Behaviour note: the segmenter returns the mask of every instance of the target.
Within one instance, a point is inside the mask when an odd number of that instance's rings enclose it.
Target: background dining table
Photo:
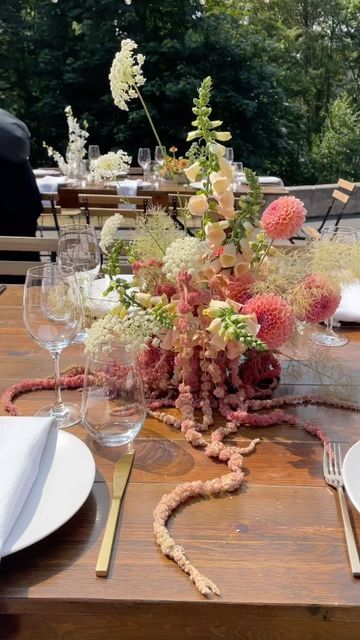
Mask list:
[[[322,474],[322,444],[306,433],[285,425],[255,430],[242,428],[237,441],[247,442],[256,435],[262,439],[255,453],[245,458],[246,480],[238,493],[195,501],[178,510],[170,522],[171,534],[185,549],[192,563],[220,587],[222,596],[208,600],[199,594],[189,580],[174,563],[164,557],[154,541],[152,512],[162,495],[183,481],[213,478],[225,472],[225,467],[214,462],[185,442],[182,434],[153,419],[148,419],[135,443],[136,456],[121,515],[110,574],[107,579],[95,577],[95,567],[109,506],[113,465],[120,451],[97,446],[79,424],[69,430],[87,443],[95,457],[97,473],[93,489],[87,501],[74,517],[47,538],[24,550],[2,559],[0,566],[0,640],[105,640],[119,638],[126,640],[291,640],[358,639],[360,619],[360,581],[351,577],[341,519],[335,492],[324,484]],[[0,296],[0,392],[19,380],[52,375],[51,356],[35,344],[25,331],[22,320],[22,287],[13,285]],[[324,428],[332,440],[342,442],[344,449],[360,439],[360,413],[320,407],[299,407],[289,410]],[[354,392],[359,400],[360,334],[359,329],[346,329],[350,342],[333,354],[354,374]],[[301,365],[301,375],[293,383],[286,362],[278,393],[302,394],[319,392],[311,371]],[[27,393],[15,402],[21,414],[32,415],[41,404],[52,397],[51,391]],[[73,344],[62,353],[62,367],[83,362],[82,346]],[[81,391],[65,391],[64,397],[80,402]],[[356,531],[360,533],[360,515],[352,508],[352,516]]]
[[[103,194],[109,195],[118,193],[115,187],[107,186],[105,182],[101,183],[85,183],[84,185],[60,184],[58,188],[59,196],[59,205],[63,208],[75,208],[79,206],[78,194],[82,193]],[[191,195],[196,193],[196,189],[190,187],[188,184],[184,185],[169,181],[162,180],[157,189],[154,185],[147,184],[138,188],[137,195],[146,197],[151,195],[154,205],[167,207],[169,203],[168,195],[178,193]],[[269,185],[262,185],[263,196],[265,203],[268,204],[274,199],[280,196],[286,195],[290,192],[281,184],[275,184]],[[247,194],[249,189],[247,185],[241,185],[235,193],[236,197]],[[130,176],[134,179],[139,178],[139,176]]]

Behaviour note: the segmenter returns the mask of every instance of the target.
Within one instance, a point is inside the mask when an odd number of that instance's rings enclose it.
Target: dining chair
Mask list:
[[[64,224],[64,219],[70,218],[71,222],[74,223],[76,218],[80,217],[81,213],[80,209],[70,208],[64,208],[59,205],[59,194],[56,192],[43,192],[41,196],[43,211],[40,217],[40,223],[38,220],[38,230],[42,238],[45,231],[51,231],[55,227],[56,232],[59,233],[59,229],[62,224]],[[45,226],[45,220],[46,216],[50,216],[52,218],[54,225],[52,226]]]
[[[332,191],[331,200],[325,215],[321,216],[320,224],[317,228],[313,225],[304,225],[301,230],[303,235],[294,237],[290,240],[293,244],[296,240],[314,239],[316,237],[320,237],[321,231],[329,220],[335,220],[333,226],[338,227],[344,217],[354,217],[358,215],[357,213],[346,214],[346,208],[356,188],[356,184],[347,180],[340,178],[337,183],[336,188]]]
[[[102,219],[113,215],[117,213],[121,214],[125,219],[121,228],[119,229],[123,230],[134,229],[137,216],[142,215],[147,215],[148,211],[152,204],[152,196],[128,196],[86,193],[80,193],[78,197],[81,213],[85,215],[87,224],[91,224],[91,218],[97,218],[98,224],[98,228],[102,226]]]
[[[58,238],[36,237],[0,236],[0,251],[1,255],[0,264],[0,276],[1,280],[6,282],[6,276],[25,276],[28,269],[35,266],[39,266],[39,260],[50,261],[56,261]],[[8,259],[6,254],[9,254]]]

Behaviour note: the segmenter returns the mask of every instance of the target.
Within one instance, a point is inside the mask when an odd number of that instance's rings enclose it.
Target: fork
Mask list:
[[[340,504],[349,559],[353,577],[360,577],[360,560],[347,506],[344,490],[344,485],[342,473],[342,459],[340,445],[339,443],[329,443],[328,447],[324,446],[323,469],[325,482],[330,486],[336,489]]]

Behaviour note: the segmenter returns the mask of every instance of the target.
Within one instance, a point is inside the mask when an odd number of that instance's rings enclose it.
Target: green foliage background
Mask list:
[[[360,0],[208,0],[205,8],[196,0],[134,0],[129,7],[121,0],[17,0],[1,0],[0,23],[0,106],[12,111],[28,124],[33,136],[32,161],[34,165],[49,163],[42,147],[42,140],[64,152],[66,143],[65,105],[71,104],[75,115],[89,121],[90,143],[99,143],[102,152],[121,147],[136,156],[138,146],[154,146],[154,141],[138,100],[132,102],[129,112],[122,112],[113,105],[108,82],[108,74],[112,59],[123,37],[133,38],[146,58],[144,70],[147,79],[143,94],[165,144],[185,151],[185,138],[191,119],[192,98],[203,77],[210,74],[214,80],[213,115],[224,120],[224,128],[232,131],[236,158],[257,171],[281,175],[287,184],[336,180],[339,176],[360,179],[357,159],[360,137],[360,65]]]

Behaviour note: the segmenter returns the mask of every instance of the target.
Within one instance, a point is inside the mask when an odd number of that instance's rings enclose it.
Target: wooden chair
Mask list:
[[[338,189],[337,187],[332,193],[332,199],[329,207],[318,229],[317,229],[319,233],[322,230],[329,218],[335,215],[335,221],[334,226],[338,227],[344,215],[346,207],[353,193],[356,186],[355,183],[339,178],[337,185]],[[341,203],[340,209],[333,215],[333,210],[337,202]],[[350,193],[344,193],[344,191],[349,192]],[[343,191],[340,191],[341,188]]]
[[[113,215],[117,213],[121,214],[125,219],[120,229],[124,232],[135,229],[135,221],[138,215],[146,215],[150,206],[152,205],[152,196],[129,196],[83,193],[82,193],[78,195],[81,213],[85,216],[87,224],[91,224],[91,219],[95,217],[97,220],[97,227],[102,228],[102,219]],[[124,233],[124,239],[132,239],[132,235]]]
[[[301,230],[304,235],[302,236],[297,236],[291,239],[291,243],[297,240],[314,239],[320,237],[321,232],[327,223],[331,220],[333,226],[338,227],[341,221],[346,215],[346,207],[356,187],[356,184],[340,178],[335,188],[332,193],[330,204],[325,214],[322,218],[320,224],[317,228],[312,225],[305,225]],[[350,216],[357,215],[355,214],[347,214]]]
[[[70,218],[73,223],[75,222],[75,217],[79,216],[80,218],[81,213],[80,209],[64,209],[58,204],[59,200],[59,194],[56,192],[52,192],[48,193],[42,193],[41,196],[43,208],[43,212],[40,217],[40,224],[38,224],[38,229],[42,238],[44,230],[51,230],[54,228],[44,226],[44,220],[45,216],[51,216],[53,220],[55,229],[59,234],[59,229],[64,220],[65,219]]]
[[[40,265],[40,262],[32,260],[31,254],[36,253],[42,254],[42,258],[45,258],[45,254],[49,261],[56,261],[56,255],[58,238],[30,237],[4,236],[0,236],[0,252],[8,252],[13,254],[18,252],[21,256],[20,260],[6,259],[0,259],[0,275],[1,279],[6,281],[6,276],[24,276],[28,269]],[[22,259],[25,253],[30,253],[29,260]]]

